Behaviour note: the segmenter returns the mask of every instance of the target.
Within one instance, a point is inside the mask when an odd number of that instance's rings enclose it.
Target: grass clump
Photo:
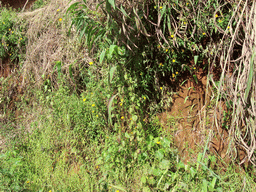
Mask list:
[[[36,0],[33,4],[31,8],[31,10],[33,10],[41,8],[45,6],[46,5],[48,5],[46,4],[50,2],[46,0],[45,1],[43,0]]]

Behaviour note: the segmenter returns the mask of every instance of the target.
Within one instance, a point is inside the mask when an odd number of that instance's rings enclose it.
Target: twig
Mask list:
[[[25,12],[24,11],[29,0],[27,0],[23,7],[23,8],[21,12]]]

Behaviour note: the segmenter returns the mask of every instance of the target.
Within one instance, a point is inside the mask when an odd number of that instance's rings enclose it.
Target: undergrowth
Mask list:
[[[63,85],[58,90],[46,94],[39,90],[33,98],[36,102],[35,106],[25,112],[28,119],[33,114],[33,120],[26,129],[26,124],[21,123],[21,132],[12,144],[14,147],[3,153],[0,158],[1,164],[0,168],[1,190],[9,190],[20,191],[25,189],[33,191],[117,191],[160,191],[173,190],[178,191],[182,190],[189,191],[239,191],[245,188],[251,190],[250,178],[246,176],[242,179],[233,169],[223,175],[219,169],[212,168],[216,161],[216,157],[199,154],[197,163],[192,162],[185,164],[179,160],[176,149],[172,148],[172,139],[162,131],[157,117],[149,115],[147,121],[134,114],[129,118],[113,112],[116,119],[114,126],[109,126],[105,117],[106,105],[101,105],[102,100],[101,95],[107,90],[92,90],[82,93],[81,97],[69,91],[67,86]],[[120,112],[120,103],[115,103],[116,111]],[[121,107],[125,107],[127,98],[123,98]],[[245,184],[241,185],[244,180]]]
[[[17,111],[21,111],[22,115],[14,121],[13,138],[1,152],[0,159],[0,189],[6,191],[134,191],[255,191],[254,177],[232,163],[225,166],[225,172],[219,167],[218,158],[209,152],[209,136],[195,162],[183,163],[174,144],[173,135],[168,134],[162,127],[157,114],[162,111],[164,96],[174,94],[176,84],[182,83],[181,76],[190,73],[190,78],[197,82],[197,77],[193,74],[200,68],[208,69],[208,65],[202,66],[205,55],[212,55],[211,51],[217,54],[212,47],[215,40],[211,40],[207,48],[203,42],[205,38],[219,37],[223,34],[217,30],[225,30],[229,27],[228,22],[230,18],[227,5],[220,11],[220,2],[213,0],[205,6],[203,1],[186,2],[149,1],[145,3],[121,5],[118,1],[108,0],[91,9],[84,0],[71,5],[65,1],[67,7],[58,7],[58,3],[52,1],[41,9],[50,15],[37,14],[31,17],[31,25],[27,34],[30,47],[27,47],[27,59],[24,63],[23,83],[25,83],[24,91],[15,104]],[[49,19],[50,29],[37,21],[40,17]],[[82,49],[89,53],[86,59],[81,59],[81,53],[72,53]],[[47,50],[36,47],[38,41],[42,44]],[[204,12],[199,17],[193,7]],[[2,84],[1,92],[9,85]],[[4,122],[0,122],[2,127],[9,126]],[[176,31],[169,24],[178,26]],[[0,133],[6,137],[5,132],[4,128]],[[37,2],[39,6],[43,5],[41,0]],[[47,54],[51,55],[51,59],[45,58]],[[225,127],[230,126],[225,119]],[[38,33],[32,34],[34,28]],[[211,7],[211,2],[216,8]],[[195,12],[188,12],[187,9]]]

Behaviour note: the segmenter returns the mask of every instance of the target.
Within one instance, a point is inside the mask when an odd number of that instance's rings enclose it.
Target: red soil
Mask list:
[[[1,0],[2,4],[2,6],[9,6],[16,9],[19,8],[21,8],[22,9],[26,3],[27,1],[27,0]],[[28,8],[37,0],[28,0],[28,3],[27,2],[26,8]]]

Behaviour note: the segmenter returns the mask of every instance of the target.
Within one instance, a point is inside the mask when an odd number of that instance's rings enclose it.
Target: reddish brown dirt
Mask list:
[[[8,58],[6,59],[0,59],[0,77],[5,77],[5,78],[9,76],[10,73],[11,75],[11,70],[10,59]]]
[[[174,137],[174,143],[178,149],[180,156],[184,162],[190,161],[195,158],[192,153],[196,152],[199,149],[204,145],[204,132],[200,128],[199,122],[200,115],[200,111],[204,104],[206,83],[207,79],[202,70],[201,69],[195,74],[197,75],[198,83],[195,83],[193,79],[189,80],[180,87],[178,92],[174,95],[173,100],[173,104],[170,111],[163,113],[159,116],[161,122],[166,129],[171,131]],[[168,126],[168,122],[171,117],[173,117],[172,121],[172,126]]]
[[[0,59],[0,78],[3,77],[5,78],[10,77],[7,81],[7,86],[6,88],[2,93],[4,97],[8,97],[9,99],[9,101],[7,105],[6,105],[8,109],[5,116],[8,116],[9,113],[14,112],[16,120],[18,118],[21,112],[22,111],[15,109],[17,108],[15,103],[19,101],[19,97],[23,94],[23,88],[21,84],[22,80],[22,76],[19,75],[15,72],[18,70],[14,64],[13,65],[9,58],[5,58],[7,59]],[[0,122],[6,120],[3,114],[0,113]],[[2,89],[2,82],[0,82],[0,92]],[[3,109],[1,105],[0,108],[0,109]]]
[[[198,152],[202,152],[206,144],[208,146],[209,152],[213,153],[220,157],[218,163],[222,165],[225,170],[231,159],[226,155],[229,143],[228,138],[228,131],[221,128],[217,129],[214,125],[214,113],[220,120],[222,117],[223,111],[214,111],[210,108],[207,108],[210,104],[211,89],[208,89],[208,93],[206,93],[207,77],[201,68],[194,74],[197,76],[198,82],[197,84],[193,79],[190,79],[180,87],[174,96],[172,105],[170,110],[159,115],[159,118],[162,125],[169,133],[173,135],[174,141],[174,145],[177,147],[180,158],[185,164],[189,161],[196,161]],[[238,161],[240,162],[245,157],[245,153],[238,149]],[[204,115],[204,110],[206,110],[206,114],[207,120],[203,126],[202,120]],[[210,130],[212,133],[208,144],[206,143]],[[218,70],[214,77],[218,78],[220,72]],[[224,103],[221,109],[225,109]]]
[[[16,9],[20,8],[22,9],[26,3],[28,1],[26,0],[1,0],[3,6],[9,6]],[[29,0],[26,6],[26,9],[30,7],[31,7],[31,5],[37,0]]]

